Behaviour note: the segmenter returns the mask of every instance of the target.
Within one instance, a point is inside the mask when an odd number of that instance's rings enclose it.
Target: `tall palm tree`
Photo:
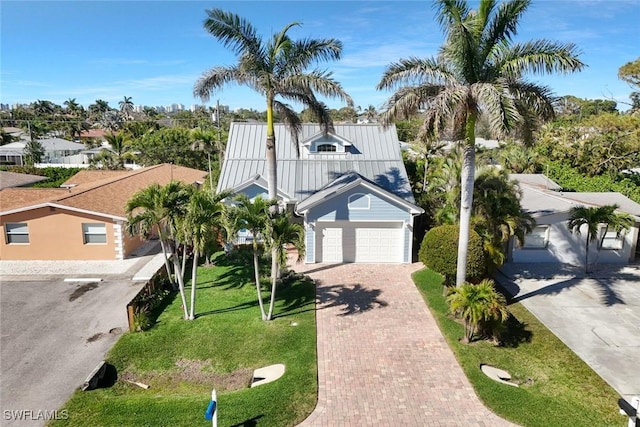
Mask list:
[[[130,119],[134,108],[134,104],[132,101],[132,97],[129,97],[125,96],[123,100],[119,102],[120,111],[127,120]]]
[[[261,312],[262,319],[267,320],[261,293],[259,262],[259,248],[258,241],[263,238],[269,219],[269,210],[276,202],[274,199],[266,200],[259,196],[252,200],[248,198],[245,194],[239,194],[234,199],[235,207],[229,211],[232,218],[233,226],[231,231],[235,233],[243,228],[247,229],[252,235],[253,261],[255,281],[257,296]]]
[[[597,207],[576,206],[570,209],[567,221],[567,226],[570,232],[581,235],[585,226],[585,230],[586,238],[585,267],[585,273],[589,273],[589,250],[590,242],[597,241],[600,236],[600,241],[597,250],[599,251],[608,230],[610,226],[619,234],[624,230],[629,229],[633,224],[633,220],[630,216],[623,214],[619,214],[614,211],[619,207],[616,204]],[[601,225],[605,225],[604,230],[601,230]]]
[[[398,118],[407,118],[420,110],[425,110],[424,127],[435,136],[449,123],[454,129],[454,139],[464,142],[459,241],[456,282],[459,287],[464,282],[473,193],[475,158],[475,127],[479,116],[485,116],[493,135],[504,135],[514,128],[530,129],[536,125],[538,119],[549,119],[554,115],[550,88],[524,80],[523,76],[528,73],[572,72],[580,70],[585,66],[578,58],[578,52],[574,44],[540,40],[518,43],[512,41],[521,18],[532,0],[512,0],[501,2],[494,0],[480,0],[478,10],[470,10],[465,0],[435,0],[437,17],[445,35],[445,40],[436,58],[421,59],[417,58],[402,59],[388,67],[377,87],[380,90],[396,90],[387,103],[387,109],[382,116],[383,124]]]
[[[486,279],[476,285],[467,283],[453,289],[447,298],[451,311],[462,317],[464,324],[464,336],[462,342],[467,343],[471,342],[478,329],[488,324],[493,321],[505,321],[508,317],[508,313],[505,296],[496,291],[492,280]]]
[[[280,276],[279,271],[286,266],[286,259],[287,253],[285,249],[285,245],[292,244],[298,250],[298,261],[303,260],[305,246],[304,237],[305,236],[304,229],[300,224],[292,223],[290,215],[286,212],[273,216],[267,223],[267,234],[271,237],[270,244],[272,247],[272,255],[274,252],[278,255],[274,258],[272,256],[272,271],[276,271],[276,274],[272,274],[271,279],[272,283],[269,309],[267,315],[267,320],[272,320],[272,317],[276,294],[277,280]]]
[[[292,40],[287,33],[291,28],[301,25],[296,22],[290,23],[267,41],[257,34],[256,29],[246,20],[234,14],[218,9],[207,10],[204,26],[207,31],[238,56],[238,64],[230,66],[217,66],[204,73],[194,85],[194,95],[207,102],[213,93],[232,83],[247,86],[265,97],[267,120],[266,153],[268,168],[268,195],[270,199],[277,199],[277,187],[276,145],[274,123],[274,111],[278,114],[291,131],[294,143],[298,149],[297,139],[301,126],[300,119],[294,110],[278,98],[299,103],[310,109],[318,116],[322,129],[326,132],[330,131],[331,121],[326,105],[316,98],[315,92],[323,96],[342,99],[351,105],[352,101],[338,82],[332,79],[331,73],[317,69],[305,71],[314,63],[340,59],[343,44],[335,39],[314,39]]]

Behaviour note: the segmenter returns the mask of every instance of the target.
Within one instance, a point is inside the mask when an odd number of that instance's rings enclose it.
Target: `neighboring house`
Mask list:
[[[60,138],[46,138],[37,140],[43,145],[44,153],[42,160],[43,163],[58,164],[82,164],[87,158],[80,153],[86,148],[83,144],[77,143]],[[24,165],[25,148],[28,142],[27,140],[24,139],[0,146],[0,164],[15,165]]]
[[[277,145],[278,199],[290,211],[298,215],[305,229],[306,252],[305,263],[340,262],[410,263],[412,259],[413,219],[424,211],[415,205],[410,185],[402,159],[395,126],[384,129],[378,125],[358,124],[336,124],[333,131],[324,136],[317,124],[304,124],[298,141],[299,157],[289,131],[281,124],[276,124],[275,131]],[[217,191],[227,190],[246,194],[252,199],[258,196],[267,198],[266,123],[232,123]]]
[[[522,263],[563,263],[575,265],[584,265],[586,246],[586,226],[581,234],[571,233],[567,226],[567,221],[570,209],[577,206],[595,207],[615,204],[619,206],[618,212],[628,214],[635,218],[635,226],[620,236],[613,230],[608,230],[600,251],[596,242],[590,243],[589,262],[596,261],[596,253],[598,263],[628,263],[634,261],[637,257],[640,222],[640,204],[634,202],[622,194],[613,192],[586,193],[578,192],[562,192],[560,186],[544,175],[538,174],[513,174],[509,177],[517,181],[522,192],[521,202],[523,209],[533,215],[537,223],[535,230],[525,236],[525,242],[523,246],[518,245],[515,241],[511,241],[508,261]],[[600,233],[605,232],[603,225]]]
[[[0,190],[5,188],[16,187],[21,187],[28,186],[35,183],[43,181],[49,179],[45,176],[35,175],[30,174],[18,173],[6,171],[0,171]]]
[[[173,180],[200,185],[205,179],[207,172],[168,164],[163,164],[139,169],[134,171],[103,171],[82,170],[59,188],[9,188],[0,190],[0,229],[4,237],[0,243],[0,259],[10,260],[123,260],[144,242],[139,238],[127,235],[125,204],[133,194],[153,183],[164,185]]]

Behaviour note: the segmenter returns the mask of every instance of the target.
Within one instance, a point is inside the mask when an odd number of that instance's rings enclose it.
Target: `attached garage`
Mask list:
[[[339,178],[329,186],[306,199],[297,206],[296,212],[304,217],[307,263],[411,263],[412,244],[413,217],[422,213],[422,209],[355,173],[350,173]]]
[[[320,225],[316,230],[317,236],[322,237],[316,240],[316,262],[333,263],[351,262],[362,263],[403,263],[403,243],[404,239],[403,222],[387,222],[383,223],[371,222],[338,222]]]

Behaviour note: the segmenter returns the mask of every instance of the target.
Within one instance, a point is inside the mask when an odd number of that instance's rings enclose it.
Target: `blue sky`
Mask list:
[[[39,99],[61,104],[71,97],[86,106],[102,98],[115,108],[124,96],[130,96],[135,104],[154,106],[181,103],[188,107],[202,102],[192,96],[193,84],[204,71],[216,65],[235,64],[235,57],[202,28],[206,9],[218,7],[239,14],[256,26],[260,34],[267,36],[294,20],[303,24],[289,33],[295,38],[336,38],[344,42],[342,61],[324,65],[352,97],[356,106],[380,108],[389,94],[374,90],[386,66],[399,59],[412,56],[431,57],[443,41],[430,1],[141,1],[24,1],[3,0],[0,4],[1,27],[0,86],[0,103],[29,103]],[[611,97],[619,101],[627,101],[631,88],[617,78],[618,67],[640,56],[640,0],[534,0],[523,20],[516,40],[546,39],[576,43],[583,53],[581,58],[589,67],[580,73],[567,76],[534,76],[530,78],[551,87],[557,95],[573,95],[589,99]],[[232,108],[254,108],[261,111],[265,110],[263,98],[247,89],[231,86],[213,96],[208,106],[217,101]],[[332,109],[343,106],[339,101],[325,100]],[[619,102],[619,109],[628,108]]]

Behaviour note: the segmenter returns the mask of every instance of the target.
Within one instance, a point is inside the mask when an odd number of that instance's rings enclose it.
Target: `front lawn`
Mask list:
[[[626,418],[618,414],[617,400],[619,396],[614,390],[519,303],[512,304],[508,307],[513,316],[508,323],[504,346],[497,347],[487,341],[475,342],[467,346],[457,340],[463,336],[463,326],[449,315],[448,306],[442,291],[442,277],[431,270],[425,269],[414,274],[413,279],[428,304],[444,335],[479,397],[489,409],[506,419],[524,426],[625,426]],[[478,367],[482,364],[488,364],[507,371],[513,376],[513,381],[521,384],[519,388],[495,382],[484,375]]]
[[[269,322],[261,321],[250,263],[229,263],[223,255],[218,257],[216,267],[199,267],[196,310],[200,317],[193,321],[183,321],[179,296],[172,295],[153,328],[145,332],[124,334],[107,356],[107,362],[115,366],[118,378],[113,386],[88,392],[77,391],[62,409],[68,410],[69,420],[54,422],[50,425],[95,426],[186,426],[211,425],[203,418],[213,387],[218,390],[219,426],[246,425],[291,426],[300,422],[313,410],[317,397],[315,302],[315,288],[311,280],[297,279],[280,288],[277,295],[276,318]],[[275,382],[252,389],[248,388],[254,369],[282,362],[287,366],[284,376]],[[152,386],[147,391],[124,380],[141,382]],[[269,292],[263,292],[263,297],[268,305]]]

